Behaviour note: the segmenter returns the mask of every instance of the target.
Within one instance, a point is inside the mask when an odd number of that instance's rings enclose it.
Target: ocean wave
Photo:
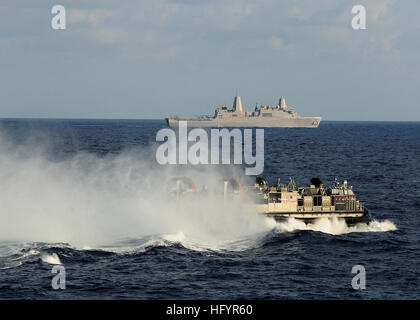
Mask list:
[[[60,259],[58,255],[54,252],[50,254],[48,253],[43,253],[40,258],[41,258],[42,261],[48,264],[59,265],[61,265],[62,264]]]
[[[0,270],[20,267],[23,263],[38,261],[42,263],[55,265],[70,262],[90,262],[110,254],[127,255],[143,254],[153,249],[168,247],[180,247],[197,252],[210,253],[220,253],[239,252],[261,247],[279,235],[291,234],[296,231],[309,231],[320,232],[336,236],[352,233],[377,232],[384,232],[397,230],[396,224],[389,220],[380,221],[374,220],[369,223],[360,223],[349,227],[343,220],[322,218],[310,224],[291,218],[284,222],[276,223],[272,218],[267,220],[267,225],[269,229],[239,238],[211,239],[203,237],[191,236],[183,232],[172,233],[120,240],[107,245],[77,247],[61,243],[38,243],[0,244]]]
[[[389,220],[380,221],[376,220],[373,220],[368,223],[360,223],[350,226],[349,227],[343,219],[335,218],[321,218],[316,220],[312,223],[307,224],[294,218],[290,218],[285,222],[278,223],[275,229],[279,232],[292,232],[296,230],[303,230],[316,231],[334,235],[340,235],[352,233],[365,232],[384,232],[397,230],[396,224]]]
[[[18,267],[25,263],[33,262],[37,262],[37,261],[48,264],[61,264],[60,258],[55,251],[65,252],[67,250],[72,250],[71,245],[60,243],[40,243],[36,242],[26,243],[14,243],[9,242],[5,243],[0,243],[0,270],[4,270]]]
[[[266,224],[267,228],[266,230],[247,235],[242,237],[230,238],[216,238],[200,237],[182,232],[171,234],[165,234],[157,236],[120,242],[118,246],[99,247],[102,250],[111,251],[115,253],[124,254],[134,254],[144,252],[155,247],[166,247],[178,245],[190,250],[204,252],[237,252],[262,247],[269,237],[274,237],[279,234],[291,233],[295,231],[311,231],[320,232],[336,236],[352,233],[379,232],[385,232],[397,230],[396,224],[389,220],[379,221],[374,219],[369,223],[359,223],[349,227],[343,219],[331,218],[322,218],[318,219],[313,223],[307,224],[301,221],[291,218],[284,222],[275,222],[274,219],[267,218]]]

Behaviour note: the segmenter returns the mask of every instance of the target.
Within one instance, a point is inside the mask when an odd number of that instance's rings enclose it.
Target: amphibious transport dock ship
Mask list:
[[[309,222],[319,218],[343,218],[350,225],[361,222],[369,222],[371,218],[369,211],[356,197],[351,186],[349,187],[345,179],[341,185],[336,179],[333,186],[324,187],[321,180],[317,178],[311,179],[311,185],[307,187],[297,187],[292,177],[288,185],[283,185],[279,182],[277,186],[268,186],[266,180],[258,177],[253,188],[256,193],[257,211],[273,218],[278,221],[282,221],[289,218],[293,218]]]
[[[279,99],[279,104],[275,106],[270,106],[264,105],[256,106],[254,111],[250,112],[243,111],[240,96],[235,96],[232,110],[228,110],[226,107],[216,108],[214,116],[201,116],[196,118],[186,119],[175,117],[166,119],[168,126],[175,127],[179,125],[179,121],[187,121],[188,127],[295,127],[314,128],[318,127],[322,118],[320,117],[300,117],[293,108],[287,106],[283,96]]]

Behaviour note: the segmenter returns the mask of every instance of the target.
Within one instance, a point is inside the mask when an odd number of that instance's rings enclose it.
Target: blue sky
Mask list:
[[[281,95],[303,116],[321,116],[327,120],[420,120],[420,18],[420,0],[354,0],[288,0],[284,1],[266,0],[253,1],[241,0],[126,0],[67,0],[63,1],[25,0],[1,0],[0,5],[0,117],[103,118],[163,118],[170,115],[191,116],[202,114],[212,114],[217,105],[232,105],[234,93],[238,90],[245,109],[250,110],[258,103],[275,105]],[[67,30],[53,30],[51,26],[51,8],[56,4],[64,5],[67,15]],[[367,30],[352,30],[352,5],[363,4],[367,11]]]

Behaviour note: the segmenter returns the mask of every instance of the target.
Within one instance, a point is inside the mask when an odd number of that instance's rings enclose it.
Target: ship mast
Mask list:
[[[286,109],[286,104],[285,99],[282,95],[279,102],[279,104],[281,109]]]
[[[241,100],[240,96],[236,95],[234,99],[233,106],[233,112],[243,113],[241,112],[243,112]]]

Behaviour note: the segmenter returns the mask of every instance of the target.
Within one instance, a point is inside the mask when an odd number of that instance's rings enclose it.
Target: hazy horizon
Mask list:
[[[0,119],[1,120],[100,120],[109,120],[111,121],[116,120],[120,120],[124,121],[126,120],[131,121],[129,120],[136,121],[165,121],[165,118],[92,118],[83,118],[79,117],[71,118],[72,117],[65,118],[43,117],[36,118],[34,117],[4,117]],[[344,120],[324,119],[320,122],[371,122],[388,123],[386,122],[393,123],[415,123],[420,122],[420,120]]]

